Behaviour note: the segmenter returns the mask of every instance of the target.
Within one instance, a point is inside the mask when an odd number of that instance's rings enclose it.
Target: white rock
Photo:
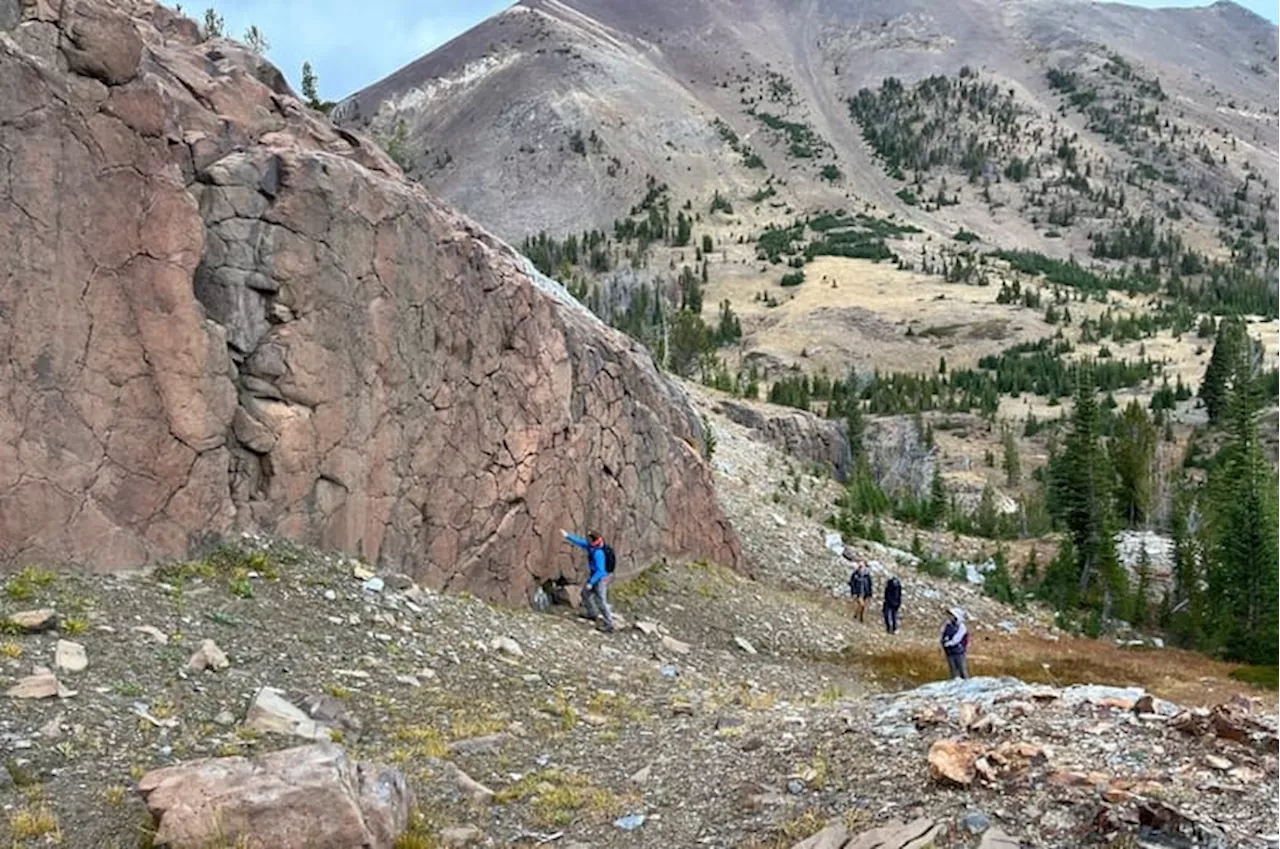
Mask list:
[[[246,715],[245,727],[259,732],[289,735],[316,741],[330,741],[333,735],[331,729],[315,721],[299,708],[287,700],[283,691],[265,686],[259,689]]]
[[[221,670],[230,666],[229,660],[225,654],[212,639],[206,639],[201,642],[200,648],[189,659],[189,667],[197,671],[208,669]]]
[[[169,637],[157,628],[150,625],[144,625],[140,626],[135,626],[133,630],[151,637],[157,642],[161,644],[167,644]]]
[[[755,648],[747,639],[740,636],[734,636],[734,642],[736,646],[749,655],[754,655],[759,654]]]
[[[55,652],[55,666],[62,671],[71,672],[81,672],[88,666],[87,654],[84,645],[76,642],[59,639],[56,645]]]
[[[490,644],[490,648],[514,657],[524,657],[524,652],[518,642],[512,638],[507,636],[495,637]]]

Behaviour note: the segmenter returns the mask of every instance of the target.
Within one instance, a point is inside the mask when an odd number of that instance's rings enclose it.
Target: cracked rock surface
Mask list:
[[[511,601],[525,599],[536,581],[581,569],[557,529],[596,527],[614,542],[623,575],[664,557],[696,557],[742,566],[738,541],[717,505],[708,468],[700,457],[701,424],[682,392],[661,375],[644,349],[602,325],[505,246],[407,180],[373,143],[335,127],[300,104],[276,69],[233,42],[200,39],[194,22],[146,1],[0,2],[0,231],[5,258],[0,298],[0,564],[70,563],[108,571],[189,553],[234,530],[256,529],[347,552],[409,573],[425,583]]]

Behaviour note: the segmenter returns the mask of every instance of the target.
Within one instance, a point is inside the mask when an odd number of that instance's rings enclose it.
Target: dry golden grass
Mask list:
[[[1262,691],[1229,677],[1235,667],[1192,652],[1173,649],[1128,650],[1102,640],[1065,637],[1054,643],[1031,635],[1014,634],[988,638],[983,635],[971,646],[968,661],[970,675],[1015,677],[1027,682],[1063,686],[1079,683],[1142,687],[1158,696],[1183,705],[1208,706],[1228,700],[1235,694],[1256,695]],[[848,661],[890,687],[910,687],[947,677],[946,662],[940,650],[928,645],[850,656]]]

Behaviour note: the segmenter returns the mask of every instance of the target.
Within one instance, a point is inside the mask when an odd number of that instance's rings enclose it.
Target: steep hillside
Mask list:
[[[15,568],[34,562],[113,570],[189,554],[236,530],[256,529],[342,550],[410,573],[425,583],[524,601],[535,582],[575,568],[557,529],[597,527],[616,541],[625,572],[664,557],[699,556],[739,565],[738,543],[717,506],[701,451],[702,425],[681,392],[659,373],[646,350],[602,324],[506,246],[414,184],[367,138],[335,128],[299,103],[277,70],[235,42],[203,39],[194,22],[147,2],[82,2],[59,7],[25,4],[0,41],[0,159],[12,177],[0,186],[5,282],[0,292],[0,566]]]
[[[773,2],[669,4],[602,0],[529,0],[512,7],[339,105],[334,116],[391,140],[403,121],[402,148],[415,176],[512,241],[543,230],[558,235],[608,227],[642,197],[648,174],[671,186],[673,201],[705,204],[718,189],[743,214],[751,196],[772,184],[777,205],[803,210],[873,205],[947,237],[963,226],[998,247],[1042,250],[1055,255],[1089,248],[1088,233],[1150,214],[1201,250],[1222,254],[1214,216],[1255,171],[1254,199],[1275,193],[1276,27],[1228,2],[1205,9],[1142,10],[1115,4],[1017,2]],[[909,97],[919,82],[936,74],[948,80],[906,100],[880,88],[883,80],[897,77]],[[943,206],[927,210],[902,198],[942,198]],[[1055,204],[1075,209],[1071,223],[1048,214]],[[1174,220],[1168,205],[1177,199],[1188,207]]]

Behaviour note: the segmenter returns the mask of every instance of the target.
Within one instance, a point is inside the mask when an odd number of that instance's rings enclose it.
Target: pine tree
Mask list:
[[[1277,502],[1277,478],[1262,453],[1256,419],[1260,404],[1249,350],[1237,351],[1227,409],[1230,433],[1210,476],[1207,495],[1206,552],[1209,559],[1207,595],[1212,623],[1210,639],[1228,658],[1258,663],[1272,663],[1276,656],[1279,583],[1278,577]]]
[[[930,489],[930,498],[926,514],[925,527],[933,527],[944,524],[948,515],[949,501],[949,494],[941,475],[940,462],[935,458],[933,473]]]
[[[1135,400],[1127,405],[1117,425],[1111,448],[1117,479],[1115,495],[1118,514],[1128,527],[1138,527],[1147,521],[1152,499],[1152,467],[1158,434],[1145,409]]]
[[[244,41],[251,51],[258,55],[264,55],[270,50],[270,44],[265,35],[257,25],[250,25],[246,30],[243,37]]]
[[[301,71],[301,92],[310,107],[314,109],[320,109],[322,105],[318,98],[318,80],[309,61],[304,61]]]
[[[1143,627],[1148,624],[1150,613],[1149,595],[1151,590],[1152,574],[1152,566],[1148,552],[1145,545],[1141,548],[1139,561],[1137,565],[1137,584],[1135,589],[1131,606],[1130,620],[1135,627]]]
[[[209,7],[205,10],[204,17],[203,35],[207,39],[222,38],[225,31],[225,23],[223,17],[219,15],[213,7]]]
[[[864,438],[866,425],[860,400],[855,396],[847,403],[846,424],[846,433],[852,460],[856,462],[864,457]]]
[[[1227,399],[1230,388],[1230,380],[1240,353],[1242,337],[1244,333],[1243,327],[1236,321],[1224,319],[1219,323],[1213,351],[1202,382],[1199,393],[1211,422],[1217,423],[1225,411]]]
[[[1006,482],[1009,487],[1015,487],[1019,485],[1021,476],[1020,467],[1020,462],[1016,440],[1013,431],[1007,425],[1002,428],[1002,438],[1004,454],[1003,459],[1003,466],[1006,473]]]
[[[1059,512],[1072,540],[1076,558],[1075,602],[1100,612],[1103,621],[1110,618],[1112,604],[1116,598],[1123,598],[1125,586],[1124,574],[1117,559],[1111,527],[1112,507],[1111,479],[1113,474],[1110,460],[1101,441],[1101,413],[1093,382],[1091,365],[1085,362],[1076,371],[1076,387],[1071,431],[1068,435],[1052,481]]]

